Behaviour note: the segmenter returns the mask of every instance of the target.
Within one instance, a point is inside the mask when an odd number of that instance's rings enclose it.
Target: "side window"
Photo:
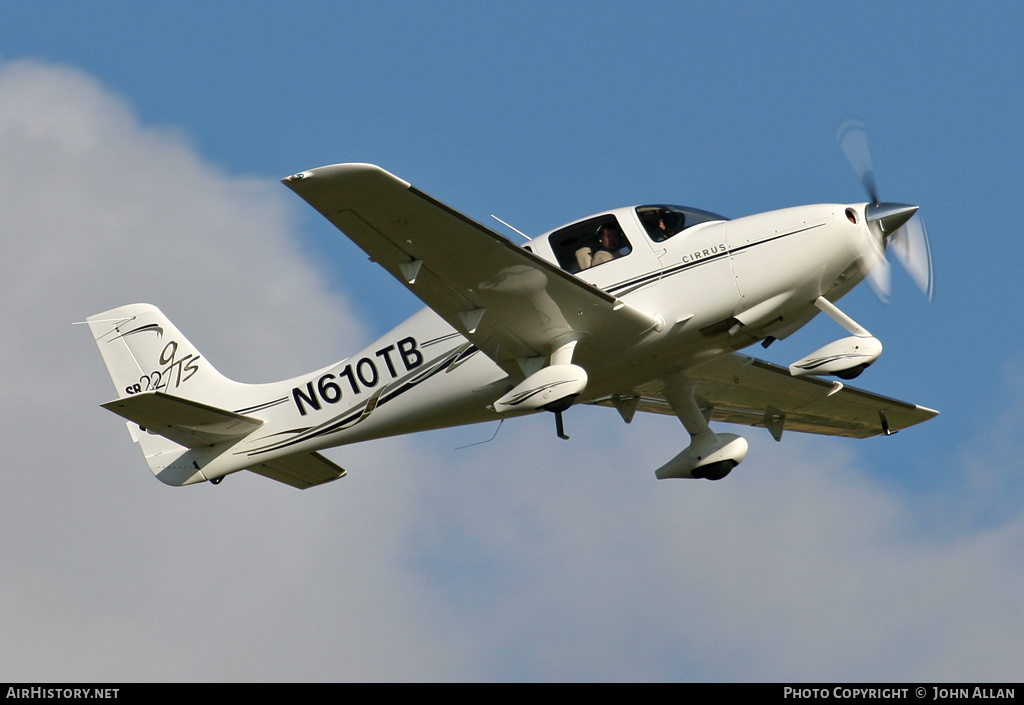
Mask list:
[[[662,242],[676,235],[686,229],[705,222],[729,220],[723,216],[711,212],[689,207],[666,205],[648,205],[636,207],[636,214],[653,242]]]
[[[614,215],[605,215],[572,225],[555,232],[548,238],[560,266],[571,273],[576,273],[627,255],[631,252],[632,248]]]
[[[636,209],[639,218],[650,238],[655,242],[661,242],[668,239],[682,231],[687,225],[684,213],[659,206],[643,206]]]

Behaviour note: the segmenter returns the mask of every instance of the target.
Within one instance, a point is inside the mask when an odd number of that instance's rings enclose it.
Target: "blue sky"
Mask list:
[[[678,3],[202,3],[38,2],[0,5],[0,228],[5,242],[5,421],[0,600],[0,673],[13,680],[195,679],[724,680],[1019,680],[1024,659],[1022,533],[1020,254],[1016,224],[1024,150],[1020,128],[1024,10],[1005,2],[943,7],[928,3],[745,3],[684,6]],[[856,384],[941,410],[939,419],[889,438],[863,442],[752,434],[749,458],[723,483],[655,482],[652,471],[687,442],[673,419],[639,419],[627,428],[615,414],[576,408],[566,418],[573,441],[558,442],[546,417],[506,425],[493,443],[457,452],[453,448],[490,437],[491,428],[460,429],[332,451],[350,477],[301,494],[255,478],[174,491],[153,480],[117,419],[98,407],[112,392],[87,334],[67,324],[116,305],[144,299],[163,308],[221,370],[246,382],[288,377],[344,357],[418,308],[418,302],[276,181],[292,172],[342,160],[374,162],[484,223],[492,212],[531,235],[615,205],[678,202],[735,216],[803,203],[860,201],[863,192],[834,139],[837,125],[850,116],[866,123],[882,197],[921,205],[931,236],[938,285],[931,305],[896,266],[891,304],[881,305],[865,287],[843,300],[843,308],[884,342],[885,354]],[[785,365],[838,336],[827,319],[759,354]]]

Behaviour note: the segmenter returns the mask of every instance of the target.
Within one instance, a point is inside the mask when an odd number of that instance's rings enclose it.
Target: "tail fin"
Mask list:
[[[103,406],[127,419],[130,435],[140,445],[151,469],[160,480],[170,485],[184,485],[208,480],[200,469],[219,454],[216,444],[244,437],[260,426],[263,422],[225,410],[242,386],[228,379],[214,369],[157,307],[146,304],[132,304],[89,317],[87,322],[118,393],[118,399]]]
[[[211,400],[230,395],[233,387],[240,386],[216,371],[157,307],[146,304],[132,304],[89,317],[87,321],[97,345],[121,399],[141,392],[156,391],[195,401]]]
[[[261,427],[264,420],[229,410],[246,407],[251,395],[244,392],[260,387],[233,382],[215,370],[157,307],[147,304],[132,304],[89,317],[87,321],[119,396],[102,406],[128,420],[129,434],[139,444],[153,473],[165,484],[180,486],[206,481],[218,482],[224,475],[244,468],[243,461],[223,452]],[[316,452],[261,461],[249,468],[255,473],[302,489],[335,480],[346,472]]]

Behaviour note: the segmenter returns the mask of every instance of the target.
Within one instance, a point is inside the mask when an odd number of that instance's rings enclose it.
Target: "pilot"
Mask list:
[[[588,246],[583,246],[576,251],[577,262],[582,270],[610,261],[621,256],[624,238],[617,225],[610,223],[605,223],[599,226],[596,234],[597,242],[596,247]]]
[[[673,222],[674,228],[670,229],[669,222],[671,216],[669,210],[658,210],[653,219],[653,224],[648,224],[648,229],[652,240],[659,242],[664,241],[681,230],[682,221],[683,217],[681,213],[677,215],[678,219]]]

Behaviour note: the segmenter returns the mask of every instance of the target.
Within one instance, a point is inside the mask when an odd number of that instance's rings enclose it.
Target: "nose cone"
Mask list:
[[[888,238],[907,222],[919,208],[919,206],[899,203],[874,203],[867,206],[865,212],[866,218],[870,227],[883,237]]]

